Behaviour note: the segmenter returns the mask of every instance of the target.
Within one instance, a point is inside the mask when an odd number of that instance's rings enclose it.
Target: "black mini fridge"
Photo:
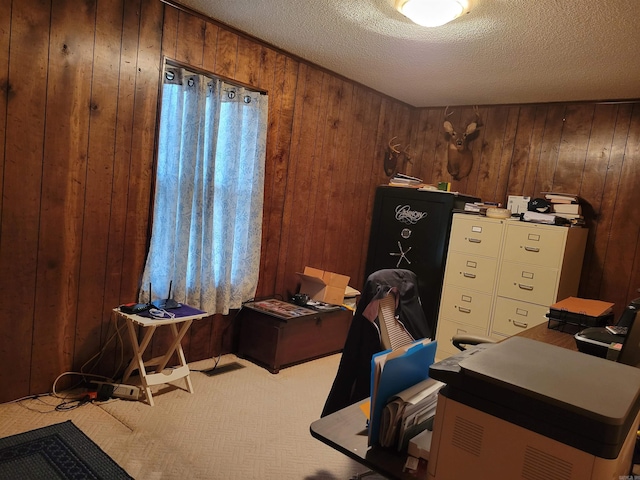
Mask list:
[[[431,334],[431,338],[435,338],[437,319],[453,210],[463,210],[466,202],[479,202],[480,198],[449,192],[387,186],[380,186],[376,190],[365,272],[365,278],[377,270],[401,268],[413,271],[417,275],[419,294]]]

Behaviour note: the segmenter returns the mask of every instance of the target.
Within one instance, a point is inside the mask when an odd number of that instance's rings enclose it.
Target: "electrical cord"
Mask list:
[[[116,346],[120,344],[120,359],[114,373],[117,373],[123,364],[124,350],[124,346],[121,334],[121,329],[126,327],[126,324],[118,326],[117,320],[118,316],[114,315],[113,320],[114,331],[109,337],[99,351],[82,365],[79,372],[70,371],[64,372],[55,379],[52,386],[52,392],[48,394],[63,401],[59,405],[53,406],[56,411],[67,411],[84,405],[94,400],[88,394],[84,393],[77,394],[71,393],[63,395],[57,391],[57,385],[60,379],[68,375],[75,375],[81,377],[79,381],[64,391],[70,392],[78,388],[84,382],[88,382],[88,377],[92,378],[96,378],[106,382],[113,383],[114,378],[103,375],[95,374],[84,371],[87,366],[92,362],[94,362],[91,368],[92,371],[103,357],[107,347],[116,338]]]
[[[91,362],[95,360],[95,362],[91,370],[97,365],[104,355],[106,348],[115,337],[117,339],[116,346],[120,344],[120,356],[119,361],[114,371],[113,378],[119,372],[124,362],[124,343],[121,334],[121,330],[126,327],[126,323],[123,323],[119,328],[117,323],[120,315],[112,315],[114,332],[106,341],[100,351],[84,363],[80,368],[80,372],[84,374],[84,368]]]
[[[222,355],[222,344],[220,347],[219,354],[212,368],[203,370],[189,370],[195,372],[199,372],[201,373],[205,371],[208,372],[214,371],[217,367]],[[229,328],[234,324],[242,309],[239,309],[235,314],[227,326],[223,330],[221,335],[221,339],[223,338]],[[254,300],[250,300],[242,304],[249,302]]]

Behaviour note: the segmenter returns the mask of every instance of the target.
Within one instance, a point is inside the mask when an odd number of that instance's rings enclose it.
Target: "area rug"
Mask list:
[[[97,445],[70,421],[61,423],[56,424],[0,439],[0,479],[77,479],[133,479]]]

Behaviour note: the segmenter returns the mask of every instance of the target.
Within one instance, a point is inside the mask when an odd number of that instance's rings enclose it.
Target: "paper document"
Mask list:
[[[379,443],[379,433],[382,414],[385,406],[390,398],[428,378],[429,367],[434,362],[437,343],[428,339],[423,339],[395,350],[388,350],[374,355],[372,359],[371,398],[371,411],[368,440],[370,446]]]
[[[438,392],[444,384],[436,380],[428,378],[392,397],[383,410],[380,428],[380,445],[386,447],[395,447],[399,450],[404,450],[408,443],[409,439],[428,427],[428,420],[434,416]]]

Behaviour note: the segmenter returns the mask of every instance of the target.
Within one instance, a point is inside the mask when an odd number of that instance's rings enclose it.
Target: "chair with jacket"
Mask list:
[[[346,339],[337,373],[322,412],[323,417],[370,396],[371,368],[371,359],[374,354],[389,348],[396,348],[414,340],[432,337],[418,294],[417,277],[412,271],[401,269],[384,269],[372,273],[367,279]]]

